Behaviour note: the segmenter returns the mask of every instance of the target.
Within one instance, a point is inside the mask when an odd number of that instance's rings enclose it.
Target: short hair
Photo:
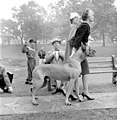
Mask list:
[[[37,42],[33,39],[31,39],[30,38],[29,43],[35,43]]]
[[[70,23],[72,24],[73,23],[73,19],[74,18],[70,19]]]
[[[81,17],[83,21],[86,21],[89,17],[89,10],[87,10],[83,12],[82,17]]]

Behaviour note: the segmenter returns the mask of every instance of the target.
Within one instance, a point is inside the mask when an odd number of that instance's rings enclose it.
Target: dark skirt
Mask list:
[[[81,63],[81,65],[82,73],[80,74],[84,75],[89,74],[89,67],[87,59],[85,58]]]
[[[80,74],[84,75],[89,74],[89,68],[87,59],[85,58],[81,63],[81,65],[82,73]],[[65,53],[65,62],[68,62],[69,58],[70,54],[71,56],[72,50],[73,47],[70,46],[70,42],[68,41],[67,41]]]

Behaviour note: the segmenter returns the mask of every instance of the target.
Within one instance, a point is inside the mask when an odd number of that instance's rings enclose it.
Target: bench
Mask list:
[[[90,74],[97,74],[108,73],[112,73],[112,83],[115,84],[117,83],[117,67],[115,63],[115,55],[113,55],[109,57],[87,57],[87,58],[89,65],[89,70]],[[51,84],[49,79],[48,86],[48,91],[51,91]],[[46,77],[45,79],[47,79]]]
[[[115,59],[115,55],[113,55],[109,57],[87,57],[88,62],[89,64],[89,68],[90,74],[97,74],[108,73],[112,73],[112,83],[115,84],[117,83],[117,65],[114,63],[116,62]]]

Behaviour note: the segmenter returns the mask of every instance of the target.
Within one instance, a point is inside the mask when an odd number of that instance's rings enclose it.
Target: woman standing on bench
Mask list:
[[[71,29],[67,43],[66,48],[65,55],[65,60],[67,61],[69,57],[75,53],[81,45],[81,42],[86,46],[88,42],[88,38],[90,33],[90,25],[93,20],[93,16],[94,12],[93,11],[88,9],[87,11],[86,9],[85,13],[84,11],[81,17],[81,23],[75,32],[73,32],[73,29]],[[83,88],[84,92],[82,92],[82,96],[87,98],[89,100],[94,100],[94,98],[91,98],[88,90],[88,83],[89,75],[88,77],[89,72],[89,68],[88,64],[87,59],[84,59],[81,64],[82,72],[82,78]],[[74,24],[75,18],[75,17],[71,19],[70,18],[71,24]],[[74,36],[73,44],[71,45],[70,41]],[[68,45],[68,43],[70,47],[67,47]],[[68,53],[69,51],[69,55]]]

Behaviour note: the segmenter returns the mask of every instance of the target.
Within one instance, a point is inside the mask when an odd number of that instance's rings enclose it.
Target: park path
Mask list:
[[[64,103],[64,97],[60,95],[46,96],[38,96],[38,100],[39,105],[37,106],[32,105],[31,100],[31,96],[19,97],[0,97],[0,115],[5,115],[22,114],[30,114],[35,113],[52,112],[62,111],[73,110],[84,110],[91,109],[108,108],[117,108],[117,92],[112,92],[114,93],[95,93],[91,94],[94,98],[95,96],[95,100],[90,101],[85,99],[83,102],[80,102],[74,101],[71,106],[66,106]]]

